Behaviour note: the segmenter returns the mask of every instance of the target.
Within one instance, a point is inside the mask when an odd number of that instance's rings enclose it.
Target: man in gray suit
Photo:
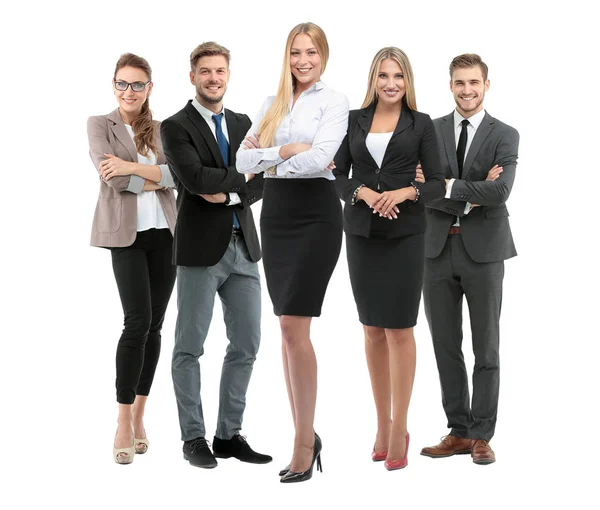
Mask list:
[[[499,325],[505,260],[515,256],[516,252],[511,233],[506,205],[515,177],[519,137],[516,130],[489,115],[483,108],[484,94],[489,89],[488,68],[478,55],[466,54],[455,57],[450,65],[450,86],[457,108],[451,113],[434,121],[440,149],[440,158],[447,185],[446,197],[427,203],[427,226],[425,241],[424,306],[432,337],[441,384],[443,405],[451,431],[438,445],[421,449],[421,454],[435,458],[470,453],[475,464],[488,464],[495,461],[495,455],[489,444],[495,430],[499,390]],[[473,374],[473,397],[470,403],[467,374],[462,351],[462,313],[463,295],[468,300],[475,364]]]

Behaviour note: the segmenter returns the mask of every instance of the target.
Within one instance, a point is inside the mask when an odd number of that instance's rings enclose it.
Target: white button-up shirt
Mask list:
[[[483,108],[482,110],[468,119],[469,123],[467,126],[467,140],[464,157],[466,161],[467,155],[476,132],[482,121],[485,115],[485,111]],[[462,128],[462,122],[465,118],[455,110],[454,113],[455,138],[456,149]],[[448,181],[445,198],[450,198],[453,184],[456,179],[453,178]],[[467,201],[465,208],[464,214],[468,214],[471,209],[471,204]],[[460,221],[458,216],[453,226],[460,226]]]
[[[319,81],[301,94],[282,121],[275,134],[273,146],[268,148],[249,149],[242,143],[236,155],[236,168],[241,173],[259,173],[276,166],[276,173],[265,173],[265,178],[320,178],[335,179],[332,172],[326,168],[332,161],[347,132],[349,105],[347,97],[327,87],[323,82]],[[278,155],[281,146],[291,143],[303,143],[312,145],[311,149],[284,160]],[[247,134],[254,137],[264,117],[276,98],[272,96],[265,101]]]

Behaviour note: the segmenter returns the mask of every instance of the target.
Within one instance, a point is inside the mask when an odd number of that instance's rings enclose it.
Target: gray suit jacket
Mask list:
[[[448,236],[448,232],[456,217],[460,217],[461,235],[467,252],[474,261],[482,263],[505,260],[517,255],[509,224],[509,213],[505,204],[510,194],[515,177],[518,154],[519,134],[515,129],[492,117],[486,112],[481,124],[477,130],[464,162],[462,179],[458,179],[458,170],[453,113],[433,121],[439,143],[442,171],[447,179],[455,178],[450,199],[443,198],[427,202],[427,226],[425,238],[425,255],[429,258],[435,258],[440,255]],[[503,171],[497,181],[486,181],[487,173],[496,164],[503,166]],[[464,215],[466,202],[480,205]]]
[[[91,236],[91,245],[101,247],[126,247],[134,243],[137,233],[137,194],[141,193],[145,179],[135,175],[114,177],[106,182],[100,177],[100,190],[93,221]],[[117,109],[107,115],[93,116],[88,119],[87,127],[91,159],[98,171],[101,160],[106,159],[104,153],[113,154],[123,160],[137,162],[137,151],[134,143],[126,129]],[[174,183],[167,166],[160,168],[164,175],[159,184],[168,188],[156,191],[172,235],[174,233],[176,214],[175,198],[173,191]],[[162,146],[159,130],[159,124],[156,120],[155,142],[158,148],[157,165],[167,165]]]

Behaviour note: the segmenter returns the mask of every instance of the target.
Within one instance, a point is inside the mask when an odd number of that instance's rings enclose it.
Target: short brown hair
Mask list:
[[[228,49],[220,45],[215,42],[209,41],[210,42],[205,42],[196,47],[192,52],[190,56],[190,60],[191,70],[195,72],[197,61],[201,58],[207,56],[214,56],[221,55],[225,57],[228,67],[230,62],[230,53]]]
[[[463,54],[454,58],[450,64],[449,69],[451,79],[453,74],[454,70],[461,68],[471,68],[477,66],[479,66],[482,72],[483,77],[483,81],[487,81],[488,77],[488,66],[484,63],[479,55],[475,54]]]

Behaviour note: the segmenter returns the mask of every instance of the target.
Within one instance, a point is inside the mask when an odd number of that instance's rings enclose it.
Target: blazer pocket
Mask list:
[[[510,216],[508,210],[504,207],[502,208],[491,209],[486,211],[485,212],[485,218],[488,219],[506,217]]]
[[[122,207],[122,198],[114,198],[108,199],[100,198],[98,201],[95,214],[96,220],[96,230],[101,233],[113,233],[118,231],[121,225]]]

